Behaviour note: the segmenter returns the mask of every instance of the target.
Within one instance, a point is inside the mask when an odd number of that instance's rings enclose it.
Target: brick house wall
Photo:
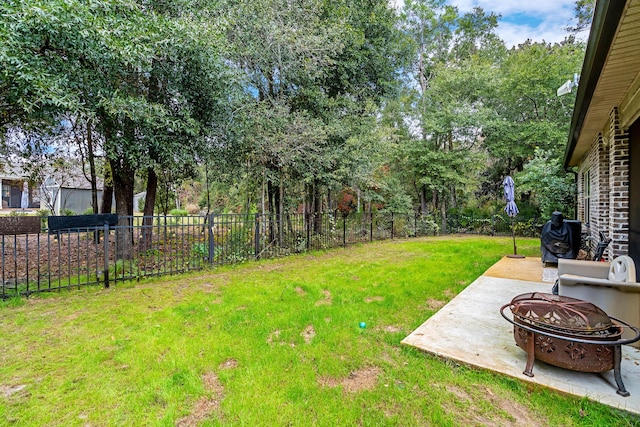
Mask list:
[[[580,162],[577,178],[578,204],[578,217],[584,224],[586,209],[585,203],[589,202],[591,236],[598,241],[599,231],[603,231],[612,241],[605,254],[605,258],[610,260],[617,256],[628,254],[629,242],[629,146],[628,129],[621,129],[618,108],[613,108],[610,113],[609,120],[592,144],[589,150]],[[590,179],[590,187],[589,198],[585,195],[586,173]]]

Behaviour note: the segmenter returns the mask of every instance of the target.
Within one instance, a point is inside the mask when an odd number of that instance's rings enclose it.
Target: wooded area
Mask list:
[[[521,209],[545,215],[556,209],[572,215],[575,195],[572,175],[561,168],[575,95],[556,97],[555,89],[580,69],[585,47],[568,32],[563,44],[526,43],[508,50],[495,33],[499,16],[478,8],[464,15],[441,0],[407,0],[399,11],[384,0],[165,0],[7,0],[0,5],[0,78],[1,168],[19,160],[27,163],[31,181],[41,183],[46,176],[75,173],[78,163],[94,189],[94,212],[98,213],[97,185],[104,182],[102,212],[112,212],[111,199],[115,193],[115,212],[122,216],[133,215],[133,193],[145,190],[144,215],[185,207],[203,212],[314,213],[326,211],[416,211],[437,219],[444,229],[448,213],[467,211],[498,212],[503,205],[501,183],[506,174],[514,175]]]

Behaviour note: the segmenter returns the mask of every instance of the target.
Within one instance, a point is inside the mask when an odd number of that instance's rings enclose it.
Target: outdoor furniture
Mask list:
[[[629,256],[619,256],[611,262],[600,262],[562,259],[558,259],[558,295],[571,297],[591,302],[602,309],[608,314],[635,326],[640,326],[640,283],[636,282],[635,264]]]

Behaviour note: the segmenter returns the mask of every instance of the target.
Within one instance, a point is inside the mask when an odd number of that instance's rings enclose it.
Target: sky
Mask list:
[[[545,41],[549,43],[561,42],[569,34],[563,29],[573,24],[575,0],[447,0],[447,3],[456,6],[461,14],[470,11],[475,7],[480,7],[486,12],[492,12],[502,16],[496,32],[509,48],[530,39],[536,42]],[[586,41],[588,34],[588,30],[577,36]],[[396,4],[402,4],[403,0],[396,0]]]
[[[449,0],[447,3],[457,6],[461,13],[472,10],[473,7],[479,6],[487,12],[492,12],[502,15],[496,32],[505,42],[508,48],[516,45],[530,38],[534,41],[559,42],[563,40],[568,33],[563,29],[573,24],[575,0]],[[579,36],[586,38],[587,34]]]

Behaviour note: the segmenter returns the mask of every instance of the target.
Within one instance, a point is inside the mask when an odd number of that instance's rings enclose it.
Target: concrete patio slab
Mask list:
[[[481,276],[401,342],[435,355],[477,367],[491,370],[566,393],[590,399],[640,415],[640,351],[634,347],[623,346],[621,370],[624,385],[630,393],[629,397],[618,396],[613,371],[598,374],[577,372],[555,367],[539,361],[535,362],[533,370],[534,378],[529,378],[522,373],[526,364],[526,353],[516,345],[513,336],[513,326],[500,315],[500,307],[509,302],[517,295],[529,292],[550,292],[552,284],[541,280],[550,276],[548,271],[544,271],[540,258],[511,259],[505,257]]]

